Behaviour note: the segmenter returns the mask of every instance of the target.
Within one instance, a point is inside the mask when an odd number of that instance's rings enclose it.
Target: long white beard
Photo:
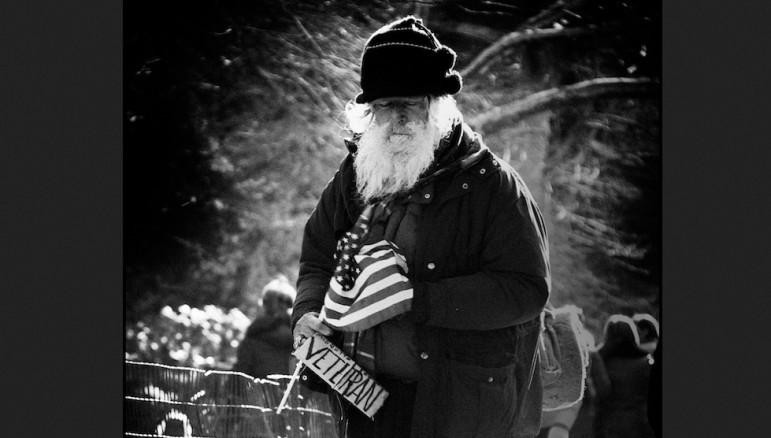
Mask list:
[[[434,152],[444,134],[431,123],[412,123],[392,128],[391,124],[377,125],[373,123],[367,131],[363,133],[358,144],[358,150],[354,162],[358,192],[364,202],[368,203],[375,199],[404,192],[413,187],[421,175],[433,162]],[[406,132],[410,135],[393,135]]]

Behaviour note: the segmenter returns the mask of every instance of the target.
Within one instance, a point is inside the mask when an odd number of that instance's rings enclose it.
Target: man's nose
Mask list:
[[[395,118],[398,123],[403,124],[407,123],[409,121],[409,117],[407,109],[403,106],[397,106],[395,110]]]

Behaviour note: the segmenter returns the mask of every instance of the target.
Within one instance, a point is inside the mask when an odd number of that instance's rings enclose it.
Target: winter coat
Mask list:
[[[656,437],[662,437],[662,364],[661,360],[662,348],[661,337],[657,343],[657,347],[652,356],[653,364],[650,372],[648,389],[647,412],[649,422],[654,432]]]
[[[288,315],[273,316],[269,315],[264,315],[255,319],[248,328],[244,338],[237,349],[237,361],[234,367],[234,371],[242,372],[257,378],[265,378],[271,374],[291,374],[290,364],[293,340],[290,328],[290,321]]]
[[[598,400],[607,398],[610,392],[610,381],[604,366],[602,358],[597,351],[591,351],[589,355],[589,364],[585,394],[576,419],[570,430],[570,438],[593,438]]]
[[[458,150],[467,151],[463,165],[443,174],[409,196],[423,205],[417,226],[414,259],[410,261],[409,277],[413,286],[414,297],[409,315],[416,324],[416,342],[421,360],[412,424],[412,437],[532,437],[538,433],[541,413],[542,393],[536,348],[540,327],[539,316],[549,296],[550,280],[546,231],[543,219],[529,191],[516,171],[493,154],[466,124],[458,124],[450,140]],[[363,208],[356,195],[353,159],[355,144],[347,143],[351,151],[325,189],[305,228],[292,326],[304,313],[320,310],[335,265],[333,257],[337,241],[353,224]]]
[[[631,330],[614,330],[614,339],[606,339],[604,345],[598,351],[603,363],[609,382],[609,387],[605,394],[598,394],[595,422],[595,438],[654,438],[654,432],[650,426],[647,414],[647,402],[649,379],[651,366],[650,357],[647,353],[639,349]]]

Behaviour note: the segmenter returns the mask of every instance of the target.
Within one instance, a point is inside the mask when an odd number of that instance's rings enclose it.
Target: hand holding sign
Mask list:
[[[301,317],[297,322],[293,331],[294,345],[295,350],[303,340],[312,336],[318,333],[329,337],[333,332],[331,328],[325,324],[323,322],[319,317],[319,312],[308,312]]]
[[[314,335],[306,340],[291,354],[313,371],[339,393],[365,414],[371,418],[382,405],[388,394],[386,390],[381,386],[358,365],[325,337],[318,335]]]

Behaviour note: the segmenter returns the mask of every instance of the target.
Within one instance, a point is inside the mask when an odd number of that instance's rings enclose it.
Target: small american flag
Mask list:
[[[329,325],[341,331],[350,332],[362,331],[386,320],[410,310],[413,296],[413,289],[406,275],[408,269],[404,256],[396,245],[384,239],[368,245],[362,245],[369,232],[369,223],[376,206],[371,204],[363,212],[352,229],[339,240],[335,257],[337,266],[328,288],[320,315],[321,319]]]

